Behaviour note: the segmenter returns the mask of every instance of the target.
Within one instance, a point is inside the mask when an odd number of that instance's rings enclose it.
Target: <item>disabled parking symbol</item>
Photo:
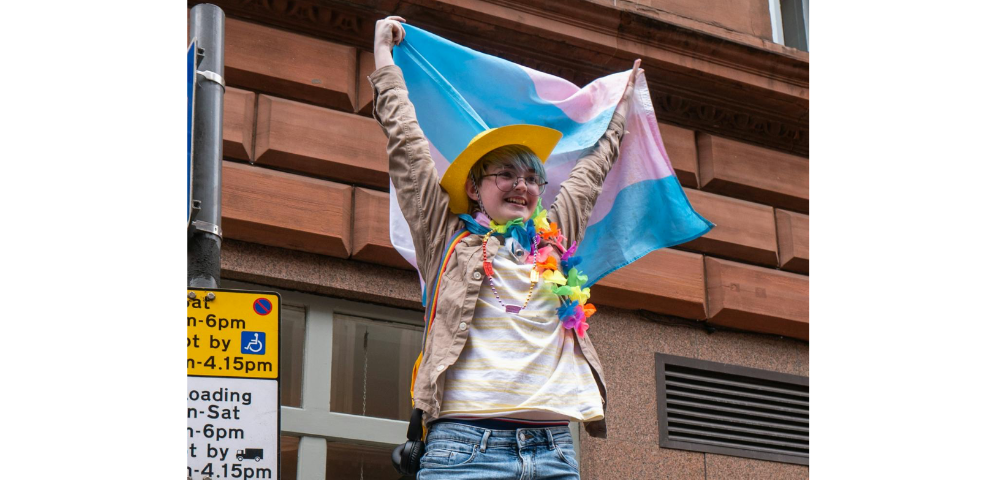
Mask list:
[[[266,336],[265,332],[249,331],[243,331],[241,334],[241,353],[245,354],[262,355],[265,353],[265,344]]]

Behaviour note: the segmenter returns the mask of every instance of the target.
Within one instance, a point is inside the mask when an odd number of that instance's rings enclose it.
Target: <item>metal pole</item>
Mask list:
[[[190,10],[190,40],[197,39],[200,60],[197,66],[198,73],[196,87],[193,129],[192,196],[197,207],[188,237],[188,287],[218,288],[221,274],[221,171],[224,82],[224,13],[219,7],[209,4],[198,4]]]

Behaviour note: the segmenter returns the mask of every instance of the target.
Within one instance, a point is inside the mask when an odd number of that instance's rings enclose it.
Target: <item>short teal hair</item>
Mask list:
[[[539,176],[542,182],[546,182],[547,178],[544,166],[536,154],[530,149],[522,145],[508,145],[492,150],[479,159],[470,170],[470,175],[477,186],[481,184],[483,178],[491,166],[499,164],[508,164],[520,171],[527,171],[534,170],[535,174]]]

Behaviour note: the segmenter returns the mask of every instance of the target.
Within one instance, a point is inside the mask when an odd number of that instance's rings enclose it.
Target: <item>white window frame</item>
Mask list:
[[[769,7],[772,30],[772,39],[774,43],[785,45],[783,24],[781,10],[781,0],[769,0]],[[806,44],[807,51],[809,47],[809,0],[788,0],[791,1],[801,1],[803,10]]]
[[[769,7],[772,30],[772,42],[779,44],[784,45],[783,29],[782,22],[780,0],[769,0]]]

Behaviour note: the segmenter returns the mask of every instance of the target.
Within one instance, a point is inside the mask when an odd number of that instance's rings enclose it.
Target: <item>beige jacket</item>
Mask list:
[[[450,211],[448,196],[442,187],[429,150],[429,145],[419,125],[400,68],[390,64],[368,76],[374,91],[374,116],[388,137],[389,175],[398,195],[398,203],[410,227],[419,270],[425,281],[434,282],[443,252],[451,238],[464,227],[464,223]],[[425,412],[425,420],[439,415],[447,369],[457,360],[468,338],[468,325],[472,322],[476,303],[485,278],[481,260],[482,237],[469,235],[460,242],[442,277],[435,320],[427,337],[422,362],[418,370],[414,387],[414,404]],[[581,241],[593,207],[607,174],[618,156],[620,143],[624,130],[624,110],[628,105],[622,105],[614,114],[608,130],[591,151],[578,162],[568,180],[564,181],[554,203],[548,210],[548,220],[557,222],[568,244]],[[597,382],[607,416],[607,389],[602,367],[589,334],[576,338]],[[606,423],[604,419],[586,423],[586,429],[591,436],[606,437]],[[495,235],[487,243],[487,253],[492,258],[502,244]]]

